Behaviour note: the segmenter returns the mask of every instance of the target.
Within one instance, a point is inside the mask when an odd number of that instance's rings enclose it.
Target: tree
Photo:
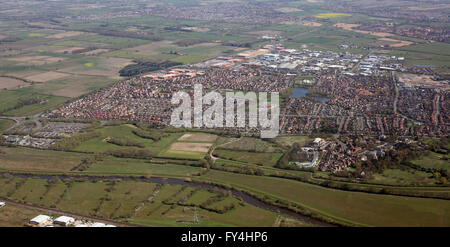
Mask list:
[[[441,178],[441,174],[438,172],[434,172],[433,175],[435,179],[437,179]]]

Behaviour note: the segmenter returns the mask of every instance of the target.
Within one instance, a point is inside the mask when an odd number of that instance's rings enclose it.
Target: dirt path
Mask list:
[[[134,215],[145,206],[147,202],[151,202],[156,195],[160,192],[160,188],[157,189],[148,197],[146,201],[142,202],[139,206],[136,207],[134,211]]]
[[[232,143],[233,143],[240,140],[240,138],[236,138],[236,139],[226,143],[224,143],[220,145],[214,146],[210,153],[211,160],[212,159],[215,163],[215,161],[220,158],[213,156],[213,154],[216,148]]]

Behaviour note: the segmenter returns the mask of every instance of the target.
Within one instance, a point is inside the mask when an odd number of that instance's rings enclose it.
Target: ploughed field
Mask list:
[[[130,180],[50,179],[31,178],[6,175],[10,173],[58,174],[108,176],[151,176],[185,178],[216,182],[251,192],[272,201],[283,200],[339,222],[357,225],[384,226],[450,226],[449,187],[439,184],[430,170],[448,169],[448,154],[432,152],[410,162],[418,168],[388,169],[374,175],[363,184],[325,172],[278,169],[277,163],[295,142],[304,147],[313,140],[313,136],[280,136],[271,141],[250,137],[232,137],[192,130],[157,129],[128,124],[100,124],[93,120],[89,130],[61,140],[65,143],[52,150],[0,146],[0,196],[19,202],[75,212],[81,214],[152,226],[184,226],[194,224],[194,213],[198,210],[199,226],[310,226],[308,223],[250,205],[222,191]],[[324,1],[312,0],[307,1],[249,4],[244,1],[228,1],[218,8],[214,2],[194,1],[188,12],[180,1],[165,1],[147,5],[151,15],[132,14],[123,19],[120,3],[106,2],[101,6],[68,1],[37,1],[21,5],[14,1],[7,0],[2,3],[5,7],[0,25],[0,117],[27,117],[51,111],[71,100],[109,86],[125,78],[118,72],[137,61],[195,63],[222,56],[231,56],[249,49],[257,49],[270,42],[267,36],[283,40],[286,49],[329,51],[366,55],[369,49],[376,55],[405,57],[405,66],[423,66],[448,75],[450,44],[429,36],[446,24],[439,16],[439,7],[443,9],[449,5],[411,7],[411,3],[393,1],[394,6],[403,6],[400,11],[417,11],[402,19],[397,18],[394,11],[380,11],[387,18],[371,17],[373,8],[386,9],[392,6],[367,5],[365,1],[352,3],[370,9],[359,13],[341,13],[342,10],[323,8]],[[0,226],[19,226],[40,212],[8,205],[0,210]],[[356,192],[313,185],[324,181],[377,191],[395,189],[409,192],[422,191],[421,197],[438,195],[438,199]],[[421,84],[429,86],[442,85],[431,76],[406,73],[399,75],[399,81],[409,86]],[[54,4],[68,12],[66,16],[80,16],[81,19],[47,17]],[[438,15],[431,23],[406,19],[431,10]],[[0,118],[0,131],[7,131],[16,121]],[[408,36],[395,33],[386,26],[390,22],[396,23],[397,30],[412,30]],[[137,13],[143,9],[132,0],[127,8]],[[25,13],[18,24],[16,13]],[[212,10],[221,13],[209,19]],[[371,30],[378,25],[382,31]],[[429,27],[431,32],[419,31]],[[341,44],[349,47],[343,52]]]
[[[272,201],[282,200],[291,202],[319,215],[346,224],[376,226],[449,226],[450,214],[450,201],[442,199],[420,198],[395,195],[381,195],[332,189],[284,178],[277,178],[273,176],[296,176],[303,179],[321,180],[320,176],[327,178],[326,173],[315,173],[303,171],[290,171],[277,168],[276,163],[286,149],[282,148],[294,141],[307,143],[307,137],[298,136],[280,137],[271,142],[249,137],[233,138],[195,132],[171,132],[163,129],[153,133],[151,137],[160,137],[159,141],[136,136],[133,131],[140,128],[131,125],[120,124],[113,126],[103,126],[96,129],[99,134],[92,139],[84,141],[67,151],[38,150],[29,148],[0,147],[0,170],[4,176],[1,180],[1,196],[25,203],[29,203],[81,214],[154,226],[175,226],[191,224],[196,206],[200,217],[200,225],[247,226],[251,225],[268,226],[292,223],[292,219],[282,214],[285,220],[280,220],[277,214],[242,202],[226,193],[221,200],[210,204],[204,202],[211,198],[218,198],[222,193],[205,189],[185,188],[181,185],[164,185],[153,199],[148,200],[157,190],[157,184],[140,181],[129,181],[91,180],[84,178],[57,180],[8,176],[6,172],[44,174],[61,174],[101,176],[147,176],[189,178],[194,180],[211,181],[247,191]],[[366,187],[381,188],[379,184],[384,184],[389,188],[404,188],[409,191],[419,190],[432,192],[444,196],[446,187],[396,187],[417,183],[422,186],[432,186],[434,182],[429,177],[430,173],[393,170],[386,170],[383,174],[375,176],[374,185],[367,184]],[[181,151],[185,154],[171,153],[173,144],[206,144],[216,149],[211,153],[216,165],[207,170],[202,161],[207,152],[191,151]],[[127,150],[131,148],[150,151],[153,156],[137,158],[117,157],[104,152],[111,149],[116,150]],[[140,147],[121,146],[104,140],[109,137],[113,139],[126,137],[144,145]],[[425,159],[440,159],[432,153],[413,163],[426,164]],[[262,170],[260,176],[239,174],[236,172]],[[294,220],[296,225],[307,225],[307,223]],[[103,149],[99,143],[109,147]],[[361,185],[349,183],[353,186]]]

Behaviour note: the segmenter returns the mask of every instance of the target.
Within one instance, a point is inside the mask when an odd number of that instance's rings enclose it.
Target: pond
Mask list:
[[[300,98],[305,97],[308,92],[308,89],[306,88],[294,88],[294,89],[290,97],[293,98]]]
[[[309,90],[307,89],[309,88],[295,87],[291,95],[289,96],[292,98],[301,98],[306,96]],[[313,96],[312,98],[317,101],[322,102],[326,102],[330,100],[328,97],[318,96]]]

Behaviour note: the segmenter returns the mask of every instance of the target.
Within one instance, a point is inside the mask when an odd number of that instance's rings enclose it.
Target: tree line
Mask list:
[[[176,66],[182,65],[182,63],[169,61],[158,62],[148,61],[137,61],[137,64],[131,64],[126,66],[122,69],[119,72],[120,76],[126,76],[124,77],[134,76],[154,71],[161,70]]]

